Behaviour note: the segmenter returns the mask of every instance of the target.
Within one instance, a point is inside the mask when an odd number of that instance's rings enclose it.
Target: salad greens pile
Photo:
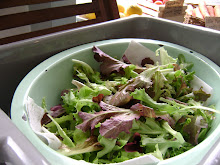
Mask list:
[[[95,61],[100,62],[100,72],[94,70],[85,62],[73,59],[73,78],[72,82],[76,88],[64,90],[61,95],[61,103],[51,108],[49,112],[45,113],[41,121],[42,125],[57,136],[62,142],[61,147],[56,151],[62,154],[78,160],[83,160],[94,163],[115,163],[120,162],[144,155],[150,154],[161,160],[169,158],[180,154],[192,148],[205,139],[206,135],[209,130],[216,111],[213,106],[206,107],[204,103],[212,95],[204,91],[202,87],[195,91],[191,85],[191,81],[195,78],[195,72],[191,71],[193,64],[185,61],[184,55],[180,54],[177,59],[170,57],[164,47],[157,49],[155,56],[160,57],[160,62],[155,62],[148,57],[141,62],[142,66],[133,65],[124,54],[121,61],[108,55],[94,45],[93,50]],[[44,99],[42,106],[46,110],[46,104]]]

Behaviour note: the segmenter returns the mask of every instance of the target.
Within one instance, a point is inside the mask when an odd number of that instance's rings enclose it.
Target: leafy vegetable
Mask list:
[[[100,102],[99,104],[103,111],[101,111],[97,113],[92,114],[83,112],[78,112],[79,116],[83,119],[83,123],[75,127],[84,131],[84,132],[90,129],[93,130],[98,123],[104,120],[105,120],[101,125],[99,129],[100,134],[106,138],[111,138],[116,139],[121,132],[123,131],[129,134],[130,133],[129,131],[132,127],[133,120],[137,120],[138,119],[142,116],[146,116],[145,117],[149,116],[151,117],[156,115],[152,112],[152,109],[145,108],[145,107],[140,105],[140,104],[132,106],[131,109],[126,109],[120,108],[107,104],[103,102]]]
[[[99,62],[103,62],[100,66],[101,73],[104,75],[111,75],[109,74],[115,71],[117,72],[124,71],[122,70],[129,66],[127,65],[129,64],[126,64],[118,60],[117,60],[106,54],[97,47],[95,45],[93,48],[93,52],[95,52],[94,58]]]
[[[149,88],[152,84],[151,78],[158,68],[156,67],[155,67],[144,71],[137,76],[137,77],[130,79],[125,85],[121,86],[117,92],[113,95],[109,101],[109,104],[117,106],[121,106],[128,103],[132,98],[130,95],[131,92],[134,91],[135,88]]]
[[[63,143],[70,147],[74,147],[75,146],[71,139],[69,138],[60,126],[49,114],[48,116],[56,126],[58,130],[59,134],[63,139]]]
[[[161,60],[161,64],[163,65],[175,63],[177,62],[177,59],[175,59],[168,55],[167,51],[163,48],[165,47],[162,47],[156,50],[156,56],[160,56]]]
[[[95,137],[90,137],[90,138],[85,141],[85,142],[74,147],[68,147],[64,145],[58,150],[58,152],[66,156],[70,156],[84,153],[96,151],[101,150],[103,147],[99,144],[101,143],[97,142]]]

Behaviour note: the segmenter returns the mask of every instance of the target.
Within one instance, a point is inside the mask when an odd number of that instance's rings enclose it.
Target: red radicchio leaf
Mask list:
[[[128,64],[125,64],[125,63],[118,60],[114,58],[113,58],[105,53],[97,47],[95,46],[94,45],[93,49],[92,49],[95,54],[94,57],[97,62],[102,62],[102,64],[100,66],[101,73],[104,75],[108,75],[112,73],[113,72],[119,72],[128,66]]]
[[[135,133],[133,136],[133,141],[128,143],[124,146],[125,151],[128,152],[137,152],[135,151],[142,153],[143,152],[143,148],[141,146],[140,148],[140,143],[141,137],[139,133]]]

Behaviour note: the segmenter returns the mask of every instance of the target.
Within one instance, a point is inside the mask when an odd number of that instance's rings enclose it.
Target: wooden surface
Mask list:
[[[96,19],[73,23],[41,30],[13,36],[0,39],[0,45],[4,44],[17,41],[26,39],[39,36],[56,32],[73,28],[89,25],[97,23],[111,20],[119,18],[119,15],[116,0],[92,0],[92,2],[83,4],[63,6],[31,11],[13,14],[0,16],[0,30],[4,30],[23,26],[28,25],[44,22],[52,20],[64,18],[79,15],[90,13],[95,13]],[[58,1],[56,0],[1,0],[0,5],[0,9],[25,5],[38,4],[47,2]]]
[[[0,5],[0,9],[4,8],[13,7],[27,5],[37,4],[50,2],[59,1],[61,0],[1,0]]]

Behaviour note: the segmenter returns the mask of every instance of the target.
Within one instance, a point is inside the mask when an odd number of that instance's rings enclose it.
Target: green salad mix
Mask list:
[[[87,161],[93,163],[117,163],[147,154],[155,156],[157,159],[162,160],[178,155],[192,148],[205,139],[206,135],[209,130],[216,111],[213,106],[206,106],[205,102],[210,98],[211,94],[204,91],[202,86],[197,90],[193,89],[191,82],[195,77],[195,72],[193,71],[193,64],[185,61],[185,57],[181,54],[176,58],[171,57],[163,47],[158,48],[155,54],[160,60],[160,62],[153,61],[150,57],[142,59],[141,66],[134,65],[124,54],[121,60],[112,57],[102,51],[96,45],[92,49],[96,61],[100,63],[100,71],[95,71],[85,62],[73,59],[73,78],[72,82],[76,87],[72,89],[66,89],[62,91],[60,104],[53,107],[48,112],[45,99],[43,99],[42,106],[46,111],[41,121],[42,126],[57,136],[62,143],[57,152],[74,159]]]

